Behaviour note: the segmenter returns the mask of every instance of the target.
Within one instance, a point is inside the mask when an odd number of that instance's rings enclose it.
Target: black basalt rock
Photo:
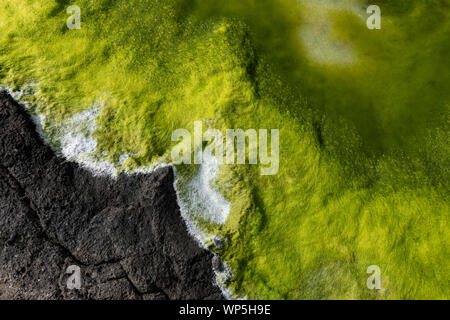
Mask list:
[[[61,159],[41,139],[27,112],[5,92],[0,92],[0,299],[223,299],[220,289],[215,285],[212,264],[213,253],[202,248],[189,234],[180,213],[173,184],[174,174],[172,167],[164,167],[151,174],[130,175],[122,174],[115,179],[104,177],[97,177],[77,164]],[[70,264],[81,268],[81,288],[68,290],[66,269]]]

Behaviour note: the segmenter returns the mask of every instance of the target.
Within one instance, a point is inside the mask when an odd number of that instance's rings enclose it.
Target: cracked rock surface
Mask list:
[[[222,299],[221,291],[214,283],[214,273],[212,269],[212,253],[200,247],[189,234],[180,214],[173,185],[174,175],[172,168],[166,167],[145,175],[121,175],[116,179],[98,177],[76,164],[57,157],[50,147],[43,143],[26,111],[5,92],[0,92],[0,299]],[[81,268],[81,288],[69,290],[67,286],[68,275],[66,271],[71,264]]]

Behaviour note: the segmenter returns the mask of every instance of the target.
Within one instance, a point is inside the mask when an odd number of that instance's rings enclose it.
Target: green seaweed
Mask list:
[[[209,233],[219,233],[227,239],[220,253],[230,265],[234,276],[226,282],[235,295],[266,299],[449,299],[449,241],[449,84],[450,9],[448,1],[372,1],[382,8],[382,30],[367,30],[364,20],[353,11],[338,9],[350,4],[362,9],[363,1],[318,1],[312,9],[305,1],[267,0],[190,1],[184,0],[79,0],[75,3],[81,8],[82,29],[69,31],[65,25],[67,1],[0,0],[0,81],[15,90],[30,82],[38,82],[36,96],[28,98],[48,120],[45,129],[54,136],[58,136],[58,127],[76,113],[101,104],[95,135],[100,151],[106,151],[105,157],[114,162],[124,153],[134,154],[125,163],[128,168],[146,166],[169,154],[172,147],[171,134],[177,127],[192,130],[194,121],[212,119],[217,129],[237,128],[280,129],[280,169],[277,175],[261,176],[256,165],[222,165],[218,182],[219,188],[231,203],[230,217],[223,226],[200,223]],[[383,291],[373,291],[366,287],[368,265],[377,265],[381,267]],[[329,28],[312,48],[305,30],[313,30],[318,25]],[[187,179],[195,174],[195,167],[181,166],[176,170]],[[350,49],[354,56],[351,61],[338,52]],[[314,50],[323,45],[326,61]],[[337,44],[337,49],[329,48],[327,40]]]

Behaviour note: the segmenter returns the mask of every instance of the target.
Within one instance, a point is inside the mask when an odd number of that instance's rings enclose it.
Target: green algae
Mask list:
[[[213,225],[199,219],[199,224],[210,234],[220,233],[226,240],[224,249],[217,250],[230,265],[234,276],[226,282],[236,296],[269,299],[331,299],[335,298],[396,299],[448,298],[449,214],[448,202],[449,134],[449,5],[448,1],[373,1],[382,7],[382,29],[375,31],[366,29],[364,20],[343,5],[356,6],[361,13],[362,1],[346,1],[333,5],[328,1],[318,1],[313,9],[301,1],[128,1],[76,1],[82,10],[82,30],[69,30],[65,27],[67,0],[12,1],[0,0],[0,82],[17,89],[30,82],[39,82],[37,94],[28,98],[38,112],[47,116],[46,131],[57,137],[59,125],[78,112],[90,109],[93,104],[101,105],[101,114],[96,118],[98,147],[114,163],[125,153],[134,154],[125,162],[128,168],[147,166],[168,155],[174,144],[170,139],[173,129],[184,128],[193,131],[193,121],[214,119],[214,128],[280,128],[280,170],[276,176],[260,176],[258,167],[249,165],[222,166],[217,185],[231,203],[230,216],[224,225]],[[328,37],[353,50],[354,59],[341,61],[339,55],[329,61],[316,60],[299,34],[315,23],[330,27]],[[380,265],[384,291],[372,291],[366,288],[367,266]],[[196,166],[179,166],[177,170],[187,182],[196,173]]]

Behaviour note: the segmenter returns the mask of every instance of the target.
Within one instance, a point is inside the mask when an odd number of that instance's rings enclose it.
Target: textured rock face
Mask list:
[[[189,235],[180,214],[173,185],[174,173],[170,167],[160,169],[149,175],[121,175],[115,180],[102,177],[93,177],[91,173],[75,164],[57,157],[52,150],[41,141],[29,116],[6,92],[0,93],[0,298],[8,299],[222,299],[221,290],[215,285],[211,262],[214,255],[199,246]],[[70,264],[81,267],[81,289],[68,290],[66,269]]]

